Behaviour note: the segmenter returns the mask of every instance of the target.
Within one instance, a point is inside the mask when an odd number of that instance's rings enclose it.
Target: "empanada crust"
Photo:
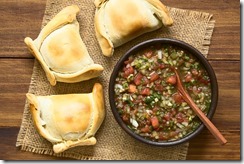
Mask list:
[[[77,5],[72,5],[66,7],[62,10],[50,21],[47,24],[41,31],[37,38],[33,40],[27,36],[24,40],[29,49],[39,62],[44,70],[51,85],[56,85],[57,81],[69,83],[73,83],[91,79],[102,74],[103,68],[100,64],[94,64],[94,63],[87,50],[86,46],[82,40],[79,31],[79,24],[76,17],[80,10]]]
[[[104,103],[103,88],[101,84],[97,83],[93,86],[93,90],[91,93],[75,94],[52,95],[48,96],[37,96],[33,94],[29,93],[26,94],[28,102],[30,103],[30,109],[35,127],[36,127],[39,134],[45,138],[53,144],[53,149],[55,153],[59,153],[76,146],[92,145],[96,144],[96,139],[94,136],[101,125],[105,117],[105,108]]]
[[[153,31],[163,26],[170,26],[174,23],[166,7],[158,0],[105,0],[95,0],[96,10],[94,21],[96,34],[98,41],[102,51],[105,56],[113,56],[114,48],[119,46],[145,33]]]

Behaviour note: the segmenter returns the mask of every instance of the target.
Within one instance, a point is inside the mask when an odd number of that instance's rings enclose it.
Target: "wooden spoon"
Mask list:
[[[177,71],[176,68],[173,68],[174,71],[176,76],[177,82],[177,88],[180,93],[182,96],[182,97],[187,103],[194,111],[196,114],[213,135],[219,142],[219,143],[223,145],[227,143],[227,141],[219,131],[214,125],[208,118],[198,107],[191,98],[187,92],[183,87],[179,76]]]

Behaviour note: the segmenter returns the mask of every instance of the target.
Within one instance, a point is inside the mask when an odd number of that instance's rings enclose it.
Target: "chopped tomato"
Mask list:
[[[145,125],[145,127],[141,128],[141,131],[144,133],[149,133],[150,131],[150,129],[148,125]]]
[[[150,82],[156,81],[159,77],[159,76],[156,72],[152,72],[154,73],[150,74]]]
[[[155,116],[151,118],[151,122],[154,129],[157,129],[159,126],[159,121],[157,117]]]
[[[172,114],[168,113],[163,116],[166,121],[169,121],[171,117],[171,115]]]
[[[141,91],[141,95],[148,95],[146,96],[150,95],[150,89],[149,88],[145,88]]]
[[[129,123],[129,116],[125,114],[122,116],[123,121],[127,123]]]
[[[152,109],[153,113],[156,113],[159,109],[159,107],[155,107]]]
[[[182,113],[178,113],[176,116],[177,121],[178,123],[182,123],[184,121],[183,114]]]
[[[171,110],[171,115],[174,116],[175,116],[177,112],[176,111],[174,108]]]
[[[178,93],[175,93],[173,96],[174,101],[179,104],[183,102],[182,96]]]
[[[151,125],[151,123],[149,114],[146,114],[146,120],[147,118],[146,123],[147,125]]]
[[[159,140],[168,140],[169,138],[168,133],[162,132],[160,132],[159,135]]]
[[[125,67],[124,70],[124,76],[126,79],[129,75],[134,73],[134,70],[132,66],[127,66],[129,67]]]
[[[135,98],[135,103],[139,103],[138,104],[142,102],[143,102],[143,96],[142,95],[138,95],[136,99]]]
[[[205,84],[206,85],[210,83],[210,79],[208,79],[200,78],[199,82]]]
[[[137,89],[135,85],[134,84],[130,84],[129,87],[128,91],[131,93],[136,93],[137,91]]]
[[[159,64],[159,68],[162,69],[166,68],[167,67],[163,64]]]
[[[167,83],[173,84],[172,85],[176,84],[176,80],[177,80],[175,75],[173,75],[169,77],[168,76]]]
[[[167,67],[165,65],[161,63],[157,63],[153,68],[153,70],[163,69]]]
[[[148,50],[150,51],[145,52],[145,55],[147,58],[151,58],[153,54],[153,51],[152,50]]]
[[[158,91],[162,92],[164,89],[164,87],[160,84],[156,84],[155,86],[155,90]]]
[[[128,60],[127,60],[123,63],[126,64],[126,65],[132,62],[133,60],[133,58],[131,57],[129,57]]]
[[[149,84],[150,82],[147,77],[143,76],[142,80],[142,84],[145,85]]]
[[[161,92],[165,89],[164,88],[162,84],[161,85],[162,79],[158,78],[154,83],[155,83],[155,85],[154,89],[157,91]]]
[[[134,81],[134,82],[136,85],[140,85],[141,83],[141,81],[143,77],[144,76],[140,73],[139,73],[135,76]]]
[[[192,74],[187,74],[185,77],[185,82],[190,82],[192,79]]]

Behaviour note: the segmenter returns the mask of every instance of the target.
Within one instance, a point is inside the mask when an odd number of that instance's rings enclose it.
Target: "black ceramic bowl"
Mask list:
[[[196,49],[190,45],[182,41],[172,39],[164,38],[158,38],[156,39],[148,40],[141,43],[135,46],[125,53],[120,59],[115,66],[110,78],[109,89],[109,99],[112,112],[114,116],[114,117],[123,130],[131,136],[140,141],[149,144],[159,146],[170,146],[180,144],[189,140],[196,136],[203,130],[204,126],[202,123],[200,125],[196,130],[180,139],[172,141],[159,142],[146,139],[135,133],[130,129],[127,126],[123,121],[118,112],[116,108],[115,99],[115,93],[114,91],[115,81],[119,71],[124,64],[124,61],[126,61],[130,55],[134,54],[144,48],[150,46],[160,44],[167,44],[179,47],[187,51],[197,58],[200,62],[205,68],[210,78],[211,86],[211,101],[210,108],[208,111],[207,117],[211,120],[215,112],[218,100],[218,86],[216,77],[214,71],[209,63],[203,55]]]

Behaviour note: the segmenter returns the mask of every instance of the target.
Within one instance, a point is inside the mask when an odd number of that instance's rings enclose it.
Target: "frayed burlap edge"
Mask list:
[[[209,47],[211,43],[211,39],[213,32],[215,24],[215,20],[211,20],[208,22],[208,27],[207,25],[205,36],[202,44],[203,46],[202,50],[201,51],[203,55],[207,58],[208,57]],[[212,14],[210,18],[210,19],[212,18]]]
[[[193,44],[195,43],[187,43],[194,45],[206,58],[208,57],[209,47],[211,43],[211,39],[215,25],[215,20],[213,19],[213,15],[209,13],[203,12],[201,12],[190,10],[179,9],[179,8],[168,7],[168,8],[171,14],[173,12],[175,15],[176,17],[178,12],[179,13],[182,14],[183,12],[186,16],[190,16],[197,19],[200,18],[204,18],[208,20],[208,23],[205,29],[205,34],[203,39],[201,43],[200,42],[201,48],[196,45]],[[175,38],[177,38],[176,36]],[[185,42],[187,42],[186,40]]]

